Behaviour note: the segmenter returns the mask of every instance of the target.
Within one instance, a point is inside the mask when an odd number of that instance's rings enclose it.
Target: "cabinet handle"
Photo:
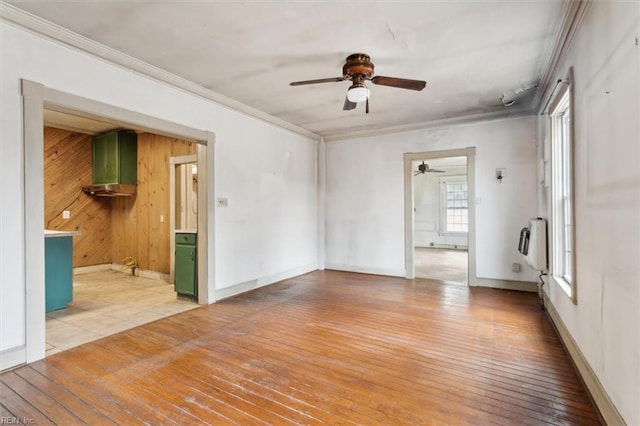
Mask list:
[[[193,261],[195,257],[194,255],[195,255],[194,251],[191,251],[190,256],[191,254],[191,260]]]

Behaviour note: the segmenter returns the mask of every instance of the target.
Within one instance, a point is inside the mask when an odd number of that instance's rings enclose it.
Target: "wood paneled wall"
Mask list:
[[[107,198],[89,196],[83,193],[81,187],[92,184],[92,136],[53,128],[44,127],[44,179],[45,229],[58,230],[80,230],[80,235],[73,237],[73,267],[111,263],[111,201]],[[62,215],[65,210],[70,211],[70,219],[63,219]]]
[[[168,274],[170,270],[170,209],[169,166],[170,157],[194,154],[198,151],[195,143],[147,133],[138,135],[138,176],[137,195],[133,197],[97,197],[84,194],[81,188],[92,183],[92,136],[53,128],[44,127],[44,140],[45,228],[55,230],[79,230],[81,235],[74,237],[74,267],[113,263],[121,263],[124,258],[130,256],[136,258],[140,268]],[[63,210],[70,210],[70,220],[61,219]]]
[[[148,133],[138,134],[138,146],[137,195],[133,197],[117,197],[112,199],[112,213],[111,220],[112,240],[111,255],[113,263],[121,263],[125,257],[134,257],[138,262],[139,268],[168,274],[170,270],[170,190],[169,186],[170,174],[170,157],[195,154],[197,148],[194,143]]]

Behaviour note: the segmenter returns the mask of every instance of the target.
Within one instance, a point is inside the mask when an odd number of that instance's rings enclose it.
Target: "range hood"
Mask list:
[[[115,130],[94,137],[92,142],[93,154],[93,184],[82,188],[83,192],[95,196],[109,197],[126,196],[132,196],[136,195],[137,173],[137,134],[131,130]]]
[[[109,197],[126,196],[134,196],[136,193],[136,185],[124,184],[100,184],[96,185],[86,186],[82,188],[85,193],[95,196]]]

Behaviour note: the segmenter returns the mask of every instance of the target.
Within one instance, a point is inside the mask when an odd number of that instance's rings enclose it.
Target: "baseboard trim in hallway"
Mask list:
[[[626,423],[612,401],[601,383],[567,328],[554,306],[545,293],[545,307],[551,322],[552,322],[580,377],[591,397],[601,417],[607,425],[625,425]]]

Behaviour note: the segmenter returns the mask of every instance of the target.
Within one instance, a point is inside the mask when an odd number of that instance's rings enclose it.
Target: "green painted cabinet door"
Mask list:
[[[93,137],[93,185],[110,184],[124,184],[137,185],[137,137],[136,132],[125,130],[111,132]]]
[[[176,233],[175,264],[175,270],[174,287],[176,292],[180,295],[190,296],[194,297],[197,296],[197,260],[196,241],[197,237],[195,233]]]
[[[72,301],[73,281],[72,250],[72,236],[64,237],[55,237],[45,238],[45,308],[46,312],[65,308],[68,303]]]

